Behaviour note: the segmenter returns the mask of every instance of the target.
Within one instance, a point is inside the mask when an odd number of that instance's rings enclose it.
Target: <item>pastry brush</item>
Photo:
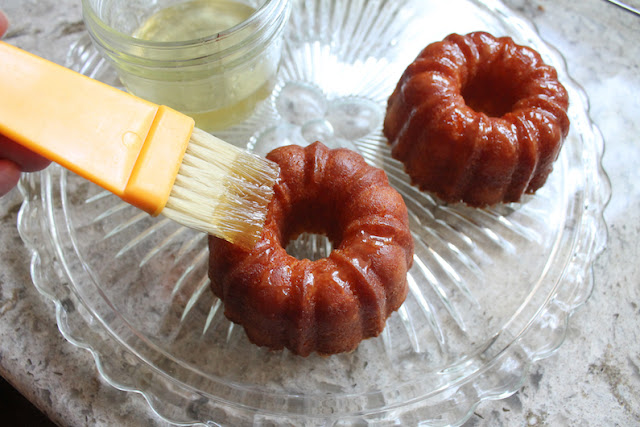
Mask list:
[[[153,216],[161,214],[185,226],[214,235],[244,247],[251,247],[259,238],[279,171],[276,164],[231,145],[195,127],[193,119],[168,107],[154,104],[0,41],[0,133],[33,151],[93,182]]]

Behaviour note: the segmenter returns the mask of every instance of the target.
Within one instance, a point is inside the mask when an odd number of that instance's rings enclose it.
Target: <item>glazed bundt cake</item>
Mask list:
[[[392,156],[402,162],[413,183],[422,190],[434,193],[446,202],[463,202],[472,206],[482,206],[518,201],[524,193],[533,193],[545,183],[569,130],[567,91],[558,80],[556,70],[543,62],[540,54],[530,48],[517,45],[508,37],[497,38],[485,32],[474,32],[465,36],[454,34],[426,47],[406,70],[389,100],[384,126],[384,133],[392,147]]]
[[[359,154],[346,149],[330,149],[317,142],[305,148],[293,145],[276,149],[266,157],[280,164],[281,172],[269,210],[261,239],[252,250],[246,250],[210,235],[209,240],[210,257],[209,272],[213,291],[224,303],[225,315],[232,321],[243,326],[252,343],[274,349],[286,348],[305,357],[311,353],[332,354],[354,350],[363,339],[376,336],[382,331],[390,314],[401,306],[407,296],[407,270],[412,265],[413,243],[408,224],[408,213],[402,197],[389,185],[384,171],[367,164]],[[285,251],[287,243],[303,232],[325,234],[333,244],[333,251],[325,258],[314,261],[294,258]]]

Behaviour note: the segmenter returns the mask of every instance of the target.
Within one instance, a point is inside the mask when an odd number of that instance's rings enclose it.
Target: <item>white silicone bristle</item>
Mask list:
[[[222,238],[240,246],[252,247],[260,237],[266,216],[268,206],[273,196],[273,188],[279,175],[279,168],[275,163],[240,149],[196,128],[192,135],[171,193],[162,214],[167,217],[185,226]]]

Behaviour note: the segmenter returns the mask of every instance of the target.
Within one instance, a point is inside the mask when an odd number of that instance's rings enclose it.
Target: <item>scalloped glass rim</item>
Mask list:
[[[497,238],[500,245],[524,243],[520,236],[511,243],[495,226],[517,236],[535,234],[526,221],[536,220],[531,212],[558,194],[566,200],[559,223],[544,230],[552,234],[542,273],[497,327],[477,326],[453,305],[467,303],[466,297],[456,301],[453,290],[439,284],[448,274],[433,272],[447,263],[425,266],[423,274],[434,274],[433,291],[448,294],[440,297],[443,309],[417,291],[408,306],[392,317],[382,337],[365,341],[354,354],[299,361],[284,352],[275,355],[242,342],[242,332],[228,325],[225,346],[256,352],[246,360],[266,359],[264,366],[289,363],[292,378],[312,364],[334,375],[340,363],[361,373],[349,374],[363,381],[368,373],[353,363],[378,363],[378,351],[398,365],[396,374],[406,376],[401,379],[376,380],[378,387],[370,389],[331,384],[330,375],[317,379],[323,387],[313,390],[279,384],[249,384],[194,365],[180,347],[163,348],[164,341],[145,333],[147,325],[138,324],[122,301],[98,284],[105,274],[119,282],[113,271],[100,272],[97,264],[113,262],[110,257],[99,258],[86,247],[85,239],[98,246],[123,234],[105,227],[126,209],[109,201],[108,197],[56,167],[21,180],[24,202],[19,215],[19,232],[32,253],[32,279],[40,292],[55,303],[59,329],[69,341],[92,352],[101,375],[117,388],[142,393],[160,416],[176,423],[327,420],[340,424],[394,421],[408,424],[417,421],[438,425],[463,423],[481,400],[505,397],[519,389],[529,364],[552,353],[562,343],[570,314],[589,297],[592,285],[591,264],[606,243],[606,227],[601,216],[610,194],[609,182],[600,164],[603,150],[602,136],[588,117],[588,101],[583,91],[568,77],[562,56],[542,41],[532,25],[499,2],[458,0],[443,7],[442,2],[404,2],[405,11],[411,8],[454,8],[461,3],[478,12],[474,19],[536,48],[557,67],[570,92],[572,131],[550,182],[539,194],[521,203],[479,213],[463,207],[441,205],[427,196],[413,194],[403,178],[394,172],[398,167],[380,145],[379,129],[350,141],[370,162],[380,162],[411,203],[417,200],[430,207],[428,213],[438,234],[463,230],[470,221],[476,223],[472,231],[485,230],[480,239]],[[335,12],[344,2],[324,2],[298,1],[299,14],[293,15],[279,84],[270,103],[266,103],[245,123],[219,136],[233,142],[250,140],[249,148],[259,151],[272,142],[267,124],[287,117],[278,100],[293,84],[311,98],[326,98],[310,106],[346,105],[358,96],[300,66],[341,47],[338,34],[329,36],[330,43],[323,44],[313,30],[332,23],[314,18],[323,6]],[[124,218],[123,230],[147,222],[137,239],[124,238],[114,259],[125,265],[130,255],[146,268],[168,247],[167,237],[151,249],[157,252],[135,253],[136,249],[172,225],[138,216]],[[193,316],[219,318],[219,305],[201,313],[207,283],[199,282],[188,292],[175,288],[164,298],[184,312],[163,312],[164,316],[186,326],[209,324],[210,318],[193,320]],[[389,75],[399,75],[422,42],[420,38],[399,50],[376,47],[387,56],[360,59],[357,49],[344,53],[356,66],[354,73],[384,64]],[[71,63],[84,73],[100,79],[109,77],[108,68],[94,52],[77,48]],[[410,19],[397,2],[352,0],[349,14],[379,5],[392,9],[394,19]],[[424,312],[426,323],[438,321],[439,311],[453,318],[451,329],[426,328],[417,330],[412,310]],[[361,85],[379,88],[366,98],[382,105],[389,88],[372,76]],[[114,210],[99,221],[84,221],[76,212],[93,209],[91,203]],[[169,252],[180,260],[198,240],[176,228],[170,231],[183,237],[179,251]],[[304,138],[304,125],[290,122],[280,131],[290,139]],[[467,336],[479,331],[479,343],[456,342],[455,335],[459,329]],[[428,346],[464,345],[459,357],[454,351],[424,349],[423,337]],[[157,330],[179,341],[182,330],[164,325]],[[415,365],[418,360],[434,365],[427,376],[412,375],[423,367]],[[428,242],[459,248],[465,243],[440,240]],[[217,341],[207,336],[201,339],[214,346]],[[189,286],[186,280],[179,276],[177,285]],[[462,261],[460,274],[471,268]],[[185,348],[203,344],[185,341]],[[398,350],[394,345],[408,345],[408,350]],[[116,271],[127,279],[128,269]],[[346,142],[335,136],[336,145]],[[397,48],[397,39],[388,44]],[[395,31],[387,21],[387,30]],[[456,292],[469,291],[462,286]]]

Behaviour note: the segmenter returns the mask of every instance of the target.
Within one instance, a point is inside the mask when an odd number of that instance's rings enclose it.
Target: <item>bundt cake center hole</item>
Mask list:
[[[514,105],[518,100],[515,84],[507,73],[494,73],[486,70],[477,73],[466,85],[462,90],[462,95],[468,107],[477,112],[483,113],[491,117],[501,117],[513,110]]]
[[[315,261],[327,257],[339,243],[341,239],[340,223],[335,211],[335,206],[331,202],[331,197],[327,192],[321,193],[311,193],[299,200],[294,201],[285,211],[282,220],[280,241],[288,254],[300,260],[305,259]]]
[[[297,259],[307,259],[314,261],[327,257],[333,249],[333,244],[327,236],[322,234],[312,233],[303,233],[288,243],[286,247],[286,252]]]

